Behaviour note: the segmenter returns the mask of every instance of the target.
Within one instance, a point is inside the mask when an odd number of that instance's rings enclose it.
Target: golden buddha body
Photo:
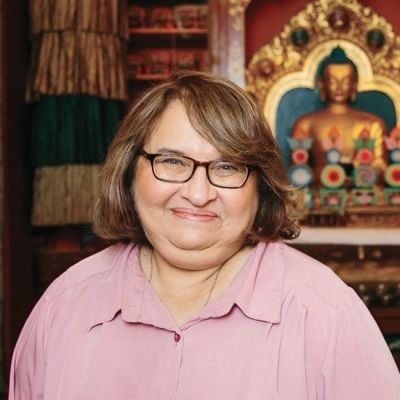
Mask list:
[[[292,131],[292,138],[313,138],[313,143],[311,151],[312,163],[316,176],[327,163],[325,156],[327,142],[338,141],[340,145],[341,158],[340,163],[346,166],[357,166],[355,159],[355,148],[354,141],[358,139],[374,139],[374,160],[372,165],[381,170],[384,166],[383,136],[386,130],[384,122],[375,115],[354,109],[351,104],[355,100],[357,93],[357,71],[355,65],[345,55],[342,49],[334,49],[331,55],[321,63],[318,81],[318,88],[321,101],[325,103],[325,108],[305,115],[296,121]],[[335,51],[340,53],[338,63],[332,55]]]

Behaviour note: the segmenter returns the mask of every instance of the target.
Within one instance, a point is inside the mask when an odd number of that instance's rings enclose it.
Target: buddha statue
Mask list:
[[[348,58],[343,49],[336,47],[329,56],[322,60],[317,73],[317,85],[320,99],[325,105],[322,110],[309,113],[303,116],[296,121],[292,130],[292,138],[302,140],[308,137],[312,139],[311,159],[310,164],[313,168],[317,177],[327,162],[325,158],[326,142],[334,140],[340,141],[341,155],[340,163],[345,169],[346,173],[350,174],[352,170],[358,164],[355,155],[355,141],[372,139],[374,144],[374,160],[372,165],[380,171],[385,167],[383,139],[386,129],[384,122],[375,115],[355,109],[352,105],[356,98],[357,92],[358,73],[355,64]]]

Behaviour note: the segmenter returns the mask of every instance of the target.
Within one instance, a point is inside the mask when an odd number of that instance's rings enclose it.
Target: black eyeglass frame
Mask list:
[[[159,156],[166,156],[166,154],[158,153],[147,153],[144,149],[140,149],[138,153],[150,161],[153,174],[155,178],[161,181],[171,183],[184,183],[189,181],[193,176],[198,166],[204,166],[206,170],[206,175],[208,180],[210,184],[216,187],[230,189],[238,189],[243,187],[246,183],[251,173],[259,168],[255,165],[241,164],[247,168],[247,175],[243,182],[240,186],[225,186],[214,184],[211,180],[209,174],[209,165],[215,162],[217,160],[209,161],[198,161],[190,157],[186,156],[177,156],[193,161],[193,168],[192,172],[188,178],[182,181],[171,180],[159,178],[156,174],[154,170],[154,159]]]

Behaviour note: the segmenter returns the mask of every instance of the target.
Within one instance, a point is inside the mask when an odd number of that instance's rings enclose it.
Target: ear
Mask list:
[[[356,101],[357,95],[357,85],[355,82],[352,86],[350,97],[350,102],[353,103]]]
[[[319,96],[320,101],[324,103],[327,99],[327,96],[324,83],[322,79],[320,77],[317,82],[317,84]]]

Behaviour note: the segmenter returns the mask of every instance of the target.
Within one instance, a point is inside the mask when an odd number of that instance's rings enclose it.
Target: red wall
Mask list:
[[[246,36],[245,40],[246,48],[246,66],[252,55],[262,46],[270,41],[272,37],[279,33],[290,18],[303,9],[311,1],[307,0],[252,0],[249,5],[246,11]],[[358,0],[362,5],[370,7],[392,24],[395,33],[400,34],[400,23],[399,0]]]

